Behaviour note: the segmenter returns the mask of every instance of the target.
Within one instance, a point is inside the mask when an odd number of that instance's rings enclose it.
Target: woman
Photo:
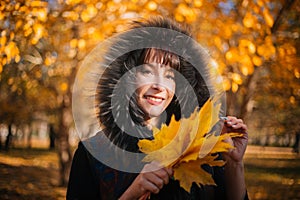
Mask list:
[[[177,120],[183,117],[188,117],[197,107],[201,107],[211,95],[212,91],[203,71],[207,70],[207,53],[194,46],[190,39],[185,39],[185,36],[190,37],[189,32],[178,24],[163,18],[155,18],[144,22],[136,22],[132,30],[138,30],[127,34],[121,34],[117,40],[113,42],[106,56],[107,67],[100,79],[96,96],[98,101],[98,118],[103,128],[97,135],[80,144],[74,156],[66,199],[143,199],[147,198],[154,199],[247,199],[242,159],[247,145],[247,139],[246,126],[243,121],[234,117],[230,117],[225,121],[222,133],[234,131],[243,133],[242,137],[230,140],[237,149],[219,156],[227,161],[225,167],[206,167],[206,170],[212,174],[217,186],[204,186],[200,188],[194,183],[189,194],[181,188],[178,181],[172,179],[173,170],[159,166],[159,163],[152,162],[144,165],[140,168],[136,167],[142,162],[135,153],[132,160],[124,152],[140,153],[137,144],[140,138],[152,138],[151,131],[152,127],[159,127],[163,123],[169,123],[173,114]],[[90,149],[94,149],[100,146],[106,146],[96,153],[91,153]],[[137,48],[132,51],[129,47],[133,41]],[[103,143],[104,138],[109,138],[109,144]],[[125,53],[120,53],[120,49],[126,49]],[[141,40],[143,48],[138,48]],[[117,164],[110,162],[117,160]],[[133,167],[137,171],[130,171]],[[99,159],[100,154],[105,155]],[[152,28],[160,28],[153,31]]]

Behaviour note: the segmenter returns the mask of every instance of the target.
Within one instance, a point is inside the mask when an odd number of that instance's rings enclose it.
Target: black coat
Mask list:
[[[185,36],[189,36],[188,32],[180,26],[168,20],[159,18],[145,22],[136,24],[136,28],[150,27],[163,28],[156,32],[148,32],[149,29],[144,29],[140,31],[121,34],[113,43],[104,57],[106,60],[102,63],[104,71],[98,83],[95,96],[96,102],[97,117],[104,130],[94,137],[90,138],[83,142],[80,142],[73,159],[68,188],[67,193],[67,199],[108,199],[114,200],[121,196],[138,174],[120,171],[110,165],[104,164],[102,159],[98,159],[97,156],[108,157],[112,160],[122,160],[126,166],[126,158],[120,154],[111,154],[107,155],[109,151],[114,152],[116,147],[128,152],[138,152],[137,142],[141,138],[151,138],[151,134],[141,126],[141,121],[142,111],[138,109],[128,89],[131,87],[130,76],[126,79],[121,79],[129,70],[141,64],[139,59],[144,49],[138,49],[131,51],[125,51],[130,47],[139,46],[141,41],[147,44],[155,44],[152,48],[174,49],[179,50],[180,68],[178,71],[182,76],[183,81],[176,82],[175,95],[172,101],[166,110],[167,115],[164,123],[168,123],[173,114],[177,120],[183,117],[188,117],[196,108],[200,108],[210,96],[214,95],[213,87],[209,81],[211,77],[209,73],[208,62],[208,55],[206,51],[195,44],[192,39],[186,39],[182,40]],[[156,195],[151,195],[151,199],[199,199],[203,200],[208,199],[225,199],[224,170],[222,167],[212,167],[204,166],[205,170],[212,174],[217,186],[207,186],[199,188],[195,183],[192,187],[190,194],[180,187],[178,181],[171,179],[169,183]],[[107,137],[112,145],[108,145],[108,148],[99,148],[102,150],[91,151],[89,144],[93,143],[95,147],[100,146],[97,142],[103,136]],[[166,32],[166,30],[173,30],[173,32]],[[137,137],[131,137],[132,133]],[[124,54],[119,54],[125,50]],[[113,102],[112,97],[116,97]]]
[[[71,170],[67,194],[67,199],[71,200],[80,199],[98,200],[103,199],[111,200],[118,199],[130,185],[138,174],[119,171],[111,168],[102,163],[93,157],[80,141],[78,148],[75,153]],[[170,180],[169,184],[165,185],[158,195],[151,195],[151,199],[172,200],[187,200],[191,199],[208,200],[225,200],[226,198],[225,194],[224,175],[224,171],[222,167],[206,167],[205,169],[211,173],[217,186],[205,186],[200,188],[194,184],[191,189],[191,194],[187,193],[184,189],[179,186],[179,182],[172,179]]]

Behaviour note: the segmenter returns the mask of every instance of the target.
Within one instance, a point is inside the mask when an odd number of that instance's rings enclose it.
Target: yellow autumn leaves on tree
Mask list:
[[[224,161],[217,159],[218,155],[215,153],[226,152],[234,147],[224,141],[228,138],[238,136],[240,135],[237,133],[231,133],[220,135],[212,130],[214,126],[218,123],[219,119],[220,104],[216,104],[216,99],[209,99],[199,111],[196,109],[189,118],[183,118],[179,121],[176,121],[173,115],[169,125],[162,125],[161,129],[153,129],[154,140],[150,140],[146,139],[140,140],[138,144],[141,151],[146,154],[145,158],[142,160],[145,162],[150,162],[154,161],[158,162],[165,167],[172,167],[174,170],[174,178],[180,182],[180,186],[189,192],[193,182],[200,186],[203,185],[215,185],[214,181],[211,175],[200,167],[205,164],[212,166],[224,166]]]

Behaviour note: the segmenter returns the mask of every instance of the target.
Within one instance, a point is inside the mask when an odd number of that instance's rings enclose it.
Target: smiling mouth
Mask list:
[[[160,97],[149,96],[145,96],[146,100],[150,103],[153,104],[157,104],[161,103],[164,99]]]

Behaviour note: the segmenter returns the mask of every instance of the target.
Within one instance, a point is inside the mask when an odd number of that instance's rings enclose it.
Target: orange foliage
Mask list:
[[[239,94],[240,88],[245,89],[248,78],[253,75],[257,67],[264,67],[273,63],[282,66],[291,72],[295,78],[299,78],[299,61],[295,38],[299,37],[299,30],[288,29],[291,21],[286,22],[295,15],[284,15],[279,24],[281,28],[278,32],[271,32],[280,10],[288,2],[278,0],[270,2],[265,0],[253,1],[246,0],[239,3],[218,0],[213,2],[198,0],[181,0],[177,1],[151,0],[140,1],[136,0],[111,0],[101,1],[93,0],[89,1],[85,0],[49,1],[39,0],[23,1],[25,0],[16,1],[2,0],[0,4],[1,31],[0,36],[0,78],[9,67],[4,66],[13,64],[23,65],[22,70],[26,67],[30,70],[37,65],[41,68],[46,67],[48,71],[41,72],[42,76],[32,76],[35,78],[40,77],[47,79],[55,76],[64,78],[71,74],[72,69],[76,68],[85,55],[99,42],[109,37],[114,33],[126,30],[129,22],[140,17],[147,18],[154,15],[160,15],[172,18],[178,21],[190,24],[193,33],[199,42],[209,49],[224,80],[223,86],[226,91],[230,90]],[[37,48],[38,54],[34,52]]]

